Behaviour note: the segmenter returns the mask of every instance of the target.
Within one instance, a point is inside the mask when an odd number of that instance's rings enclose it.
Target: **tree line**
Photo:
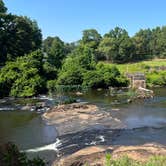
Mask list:
[[[87,86],[91,88],[107,88],[110,86],[128,86],[128,81],[118,70],[115,66],[111,67],[99,61],[107,60],[113,63],[124,63],[147,59],[156,57],[161,58],[166,58],[166,26],[158,27],[154,29],[149,29],[141,30],[132,37],[129,36],[127,31],[119,27],[114,28],[109,32],[102,36],[94,29],[83,30],[82,38],[79,41],[70,43],[66,43],[58,37],[48,37],[42,41],[42,34],[40,29],[38,26],[36,21],[24,16],[18,16],[7,12],[5,5],[2,0],[0,0],[0,67],[1,65],[0,74],[0,96],[5,96],[9,95],[14,96],[33,96],[40,93],[44,93],[51,89],[51,90],[55,89],[57,85],[78,85]]]

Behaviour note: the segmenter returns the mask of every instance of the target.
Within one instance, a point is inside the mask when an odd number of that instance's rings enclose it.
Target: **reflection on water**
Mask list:
[[[153,99],[139,100],[132,103],[127,104],[122,101],[127,100],[126,96],[120,95],[115,96],[111,96],[107,91],[92,91],[92,93],[88,93],[81,97],[81,100],[86,101],[93,103],[97,105],[102,109],[106,111],[110,112],[111,116],[112,116],[119,119],[129,128],[150,127],[161,127],[166,126],[166,88],[158,88],[154,90],[155,96]],[[120,102],[120,104],[115,104],[115,100]]]
[[[53,142],[56,140],[56,131],[54,127],[45,125],[40,116],[37,115],[37,114],[26,111],[14,111],[12,112],[6,111],[0,113],[0,132],[1,130],[0,138],[0,142],[3,143],[9,141],[11,141],[15,143],[22,149],[32,148],[38,146],[39,146]]]

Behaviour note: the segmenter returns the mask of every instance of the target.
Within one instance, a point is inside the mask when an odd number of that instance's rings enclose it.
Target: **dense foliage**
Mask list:
[[[101,60],[106,60],[115,63],[123,63],[130,62],[157,57],[164,58],[166,57],[166,27],[159,27],[152,29],[141,30],[132,37],[129,36],[127,30],[117,27],[109,31],[109,32],[102,36],[94,29],[88,29],[83,31],[82,37],[79,41],[71,43],[65,43],[58,37],[47,37],[42,43],[42,34],[36,22],[25,16],[18,16],[7,12],[5,5],[2,0],[0,0],[0,97],[9,95],[21,97],[32,96],[45,92],[56,90],[56,86],[80,86],[92,88],[102,88],[128,86],[128,80],[124,77],[124,73],[120,72],[119,68],[99,62]],[[150,84],[165,85],[165,73],[159,74],[161,77],[158,76],[158,73],[152,73],[152,75],[148,74],[148,80]]]
[[[43,56],[42,52],[39,50],[35,51],[30,54],[22,57],[18,57],[15,62],[7,62],[7,64],[1,69],[0,76],[0,88],[1,96],[7,96],[7,95],[24,97],[25,96],[33,96],[37,94],[42,92],[44,89],[43,90],[44,84],[44,80],[42,76],[43,70],[42,72],[43,61],[42,63],[43,57],[41,56]]]
[[[42,35],[40,30],[37,25],[36,21],[33,21],[27,17],[12,15],[14,14],[9,14],[5,11],[7,10],[2,0],[0,2],[0,64],[2,65],[8,60],[14,60],[17,56],[22,56],[38,49],[41,47],[42,39]]]
[[[83,81],[83,85],[92,88],[98,88],[119,87],[126,87],[128,84],[129,83],[127,79],[121,75],[118,69],[114,66],[110,66],[103,63],[98,63],[95,70],[85,72],[84,74]]]
[[[7,12],[7,8],[5,6],[4,2],[1,0],[0,1],[0,13],[6,13]]]
[[[28,159],[26,154],[22,152],[20,152],[16,145],[12,144],[13,143],[10,143],[0,146],[0,165],[3,166],[45,166],[46,164],[46,162],[39,158],[29,159]]]

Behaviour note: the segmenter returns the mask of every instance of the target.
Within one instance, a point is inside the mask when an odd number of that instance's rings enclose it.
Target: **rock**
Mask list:
[[[80,96],[84,94],[80,92],[76,92],[76,95]]]
[[[112,111],[120,111],[120,109],[118,108],[112,108]]]
[[[43,118],[50,124],[55,125],[56,129],[58,130],[58,134],[60,135],[77,132],[85,129],[95,125],[97,124],[103,126],[111,128],[120,127],[124,127],[121,122],[121,121],[114,120],[108,112],[102,111],[95,105],[86,104],[78,103],[72,103],[74,104],[60,105],[59,105],[55,107],[49,111],[43,114]]]
[[[25,111],[32,109],[31,108],[31,106],[29,105],[24,106],[20,107],[20,110]]]
[[[132,101],[132,99],[127,99],[127,103],[131,103]]]
[[[96,165],[100,166],[104,166],[105,164],[105,154],[109,152],[114,160],[115,159],[116,159],[126,155],[130,158],[137,161],[141,162],[145,162],[151,157],[155,155],[161,155],[165,156],[166,154],[166,146],[164,146],[157,144],[143,144],[145,145],[135,146],[94,146],[83,149],[76,152],[71,155],[60,159],[61,160],[56,160],[53,165],[54,166],[77,166],[86,164],[86,163],[91,166],[96,166]]]

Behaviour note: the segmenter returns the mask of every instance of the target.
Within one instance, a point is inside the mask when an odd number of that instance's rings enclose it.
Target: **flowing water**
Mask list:
[[[121,95],[124,91],[119,91],[119,95],[112,96],[108,91],[91,91],[86,93],[82,96],[76,97],[81,101],[85,101],[90,103],[95,104],[102,110],[110,112],[111,116],[120,120],[124,123],[126,129],[111,129],[105,128],[101,126],[93,126],[93,128],[88,128],[82,131],[76,133],[68,134],[61,136],[57,136],[56,130],[54,126],[47,125],[42,119],[40,115],[35,112],[25,111],[20,111],[17,106],[27,102],[25,99],[8,99],[8,98],[0,100],[0,143],[4,143],[9,141],[13,142],[17,144],[21,150],[26,150],[27,154],[33,155],[37,152],[43,157],[48,158],[46,159],[52,161],[55,157],[60,156],[65,154],[69,154],[84,147],[94,145],[136,145],[154,142],[166,145],[166,88],[157,88],[153,91],[155,92],[155,96],[153,99],[141,100],[126,104],[127,96]],[[35,103],[37,99],[32,99],[33,102]],[[43,98],[38,99],[43,101]],[[48,101],[50,99],[44,99]]]

